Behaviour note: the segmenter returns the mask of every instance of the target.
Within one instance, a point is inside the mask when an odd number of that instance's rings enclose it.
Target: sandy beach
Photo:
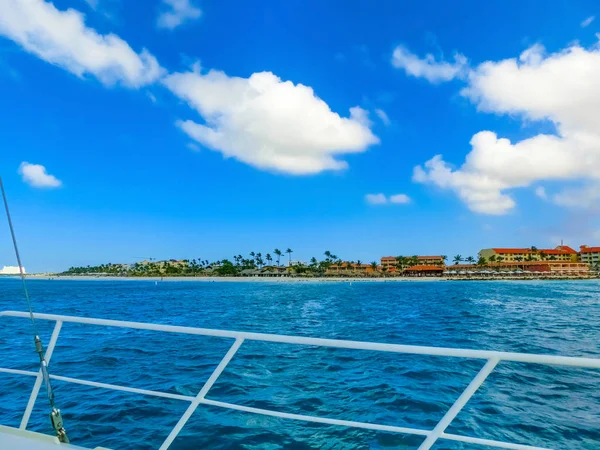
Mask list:
[[[86,276],[57,276],[37,275],[27,275],[27,280],[57,280],[80,281],[148,281],[171,282],[229,282],[292,283],[305,283],[342,282],[346,283],[353,282],[434,282],[447,280],[447,278],[440,277],[406,278],[334,278],[330,277],[316,278],[260,277],[114,277],[108,276],[104,277]]]

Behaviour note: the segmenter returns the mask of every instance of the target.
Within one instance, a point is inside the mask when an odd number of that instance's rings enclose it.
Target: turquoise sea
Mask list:
[[[258,332],[393,343],[511,351],[600,358],[600,283],[596,281],[441,282],[357,283],[255,283],[112,281],[29,281],[29,287],[36,312]],[[481,361],[251,342],[245,343],[208,395],[210,399],[294,413],[417,428],[433,428],[481,367]],[[600,370],[501,363],[447,430],[452,433],[560,449],[600,449]],[[65,324],[50,366],[52,374],[195,396],[229,347],[231,340]],[[286,420],[201,405],[171,448],[180,449],[415,449],[423,439],[419,437]],[[157,449],[186,408],[188,403],[55,382],[56,398],[72,443],[88,447],[103,446],[114,449]],[[37,370],[29,321],[4,317],[0,319],[0,366],[29,370]],[[0,374],[0,424],[18,426],[31,390],[34,378]],[[26,310],[19,280],[0,279],[0,310]],[[49,433],[47,400],[40,394],[29,428]],[[479,449],[484,447],[439,440],[436,449]],[[37,321],[44,343],[48,343],[52,325]]]

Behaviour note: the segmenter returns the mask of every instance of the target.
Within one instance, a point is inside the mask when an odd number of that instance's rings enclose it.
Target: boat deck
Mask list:
[[[56,437],[51,436],[29,431],[21,430],[15,428],[0,426],[0,449],[11,450],[56,450],[56,446],[60,445],[61,449],[70,450],[89,450],[82,447],[64,444],[61,444]],[[107,449],[97,448],[94,450],[109,450]]]

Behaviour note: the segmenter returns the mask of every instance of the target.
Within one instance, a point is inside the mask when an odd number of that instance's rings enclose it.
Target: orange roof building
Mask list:
[[[582,263],[586,263],[595,266],[600,265],[600,247],[590,247],[586,245],[582,245],[580,248],[580,259]]]
[[[578,252],[568,246],[560,245],[553,249],[511,248],[493,248],[483,249],[477,254],[489,261],[491,257],[500,262],[507,262],[531,260],[537,261],[544,260],[569,261],[576,262],[578,259]]]
[[[409,276],[415,276],[419,277],[426,276],[440,276],[444,273],[445,268],[439,265],[415,265],[404,270],[404,275]]]
[[[444,260],[443,256],[416,256],[417,260],[417,264],[422,265],[444,265]],[[389,271],[396,268],[398,264],[397,257],[395,256],[382,256],[380,262],[382,267]],[[411,256],[407,256],[406,258],[411,258]]]

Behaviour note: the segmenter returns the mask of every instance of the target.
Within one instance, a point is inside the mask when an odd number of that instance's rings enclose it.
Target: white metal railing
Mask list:
[[[200,404],[209,405],[245,412],[288,419],[398,433],[419,435],[425,438],[418,450],[428,450],[439,439],[449,440],[515,450],[549,450],[545,448],[446,433],[447,428],[497,365],[501,361],[567,366],[600,369],[600,359],[589,358],[447,348],[326,339],[176,326],[45,314],[35,314],[35,319],[54,321],[55,326],[45,354],[49,364],[63,323],[72,323],[207,336],[235,339],[233,344],[195,397],[96,382],[51,374],[50,379],[100,388],[185,401],[191,403],[161,446],[159,450],[167,450]],[[245,340],[316,346],[421,355],[480,359],[487,361],[435,427],[431,430],[335,419],[331,418],[289,413],[245,406],[208,399],[205,397]],[[26,429],[42,383],[41,373],[0,367],[0,373],[37,377],[19,428]],[[28,312],[3,311],[0,316],[29,318]]]

